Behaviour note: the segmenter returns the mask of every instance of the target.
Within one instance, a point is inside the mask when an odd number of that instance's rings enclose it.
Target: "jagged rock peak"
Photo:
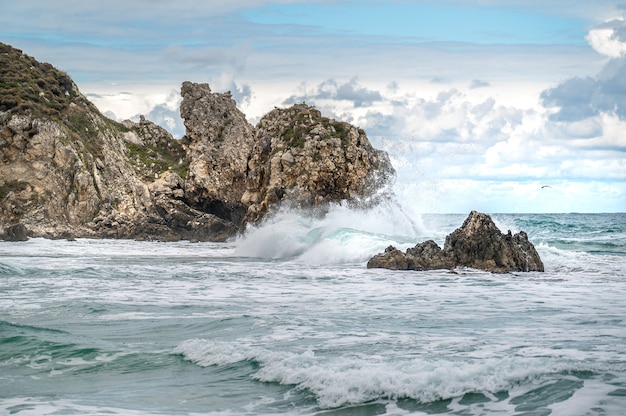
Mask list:
[[[186,184],[186,199],[194,208],[212,212],[224,219],[240,225],[247,208],[242,204],[241,200],[246,188],[247,161],[255,140],[254,129],[248,122],[245,116],[239,109],[229,93],[213,93],[208,84],[200,84],[187,81],[182,84],[181,93],[183,99],[180,110],[186,129],[186,134],[183,140],[190,161],[188,180]]]
[[[526,233],[521,231],[513,235],[510,230],[505,234],[501,233],[489,215],[475,211],[472,211],[461,227],[457,229],[445,238],[444,254],[458,265],[497,272],[521,271],[525,272],[532,271],[544,271],[544,266],[533,244],[529,241]]]
[[[507,234],[502,234],[489,215],[472,211],[464,222],[462,226],[447,236],[445,242],[443,250],[432,240],[418,244],[404,253],[392,246],[388,247],[384,252],[373,257],[368,263],[367,268],[386,268],[396,270],[419,270],[450,269],[458,267],[466,267],[490,271],[495,273],[539,271],[544,271],[544,265],[526,233],[521,231],[513,236],[509,230]]]

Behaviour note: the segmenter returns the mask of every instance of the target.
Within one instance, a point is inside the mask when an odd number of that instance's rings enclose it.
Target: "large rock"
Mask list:
[[[28,241],[28,231],[24,225],[19,223],[6,227],[0,235],[0,240],[11,241],[11,242]]]
[[[186,135],[183,140],[190,161],[188,179],[185,186],[185,201],[193,207],[217,216],[241,228],[247,223],[260,221],[269,211],[284,204],[300,208],[315,207],[333,202],[364,200],[372,196],[392,180],[395,173],[386,153],[373,148],[363,131],[347,123],[323,117],[319,110],[304,104],[297,104],[285,109],[275,109],[263,117],[255,128],[248,123],[229,93],[213,93],[208,84],[185,82],[182,87],[181,116],[185,119]]]
[[[13,224],[23,224],[31,236],[54,238],[85,237],[134,238],[165,240],[188,238],[195,228],[202,230],[201,239],[224,240],[224,232],[208,235],[205,230],[214,226],[215,218],[202,212],[187,210],[189,223],[184,230],[178,224],[170,226],[171,214],[161,208],[163,195],[172,200],[170,206],[183,199],[182,187],[187,173],[188,161],[181,143],[160,127],[142,118],[139,123],[127,122],[120,124],[106,118],[85,98],[67,75],[48,64],[42,63],[7,45],[0,44],[0,78],[4,81],[0,86],[0,234],[11,238]],[[162,176],[178,178],[164,182]]]
[[[319,110],[305,104],[297,104],[285,109],[275,109],[261,119],[256,128],[256,142],[247,164],[247,187],[241,201],[248,206],[247,221],[254,222],[260,220],[271,208],[284,204],[300,208],[309,208],[341,201],[364,201],[373,196],[391,182],[395,174],[387,154],[372,147],[364,131],[347,123],[323,117]]]
[[[513,236],[509,230],[507,234],[502,234],[489,215],[472,211],[461,227],[457,229],[446,237],[443,250],[432,240],[419,244],[404,253],[393,247],[388,247],[384,252],[373,257],[367,264],[367,268],[386,268],[396,270],[420,270],[449,269],[457,267],[466,267],[501,273],[520,271],[544,271],[544,266],[536,250],[525,232],[521,231]]]
[[[180,112],[186,126],[186,134],[183,140],[190,160],[188,179],[185,186],[185,196],[187,203],[196,209],[210,213],[239,226],[248,208],[241,200],[246,188],[247,164],[250,153],[255,144],[254,127],[248,123],[245,116],[237,107],[230,93],[215,93],[211,91],[209,84],[203,84],[184,82],[181,89],[182,100]]]

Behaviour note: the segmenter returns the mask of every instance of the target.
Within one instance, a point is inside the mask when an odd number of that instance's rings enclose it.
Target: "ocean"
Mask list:
[[[626,214],[491,214],[502,232],[525,230],[544,261],[546,272],[495,274],[466,269],[421,272],[366,269],[367,259],[392,244],[403,250],[429,238],[442,245],[446,235],[461,225],[467,215],[409,215],[393,204],[366,212],[335,205],[325,217],[287,211],[227,243],[171,243],[84,239],[74,241],[35,239],[24,242],[0,242],[0,415],[410,415],[626,415]]]

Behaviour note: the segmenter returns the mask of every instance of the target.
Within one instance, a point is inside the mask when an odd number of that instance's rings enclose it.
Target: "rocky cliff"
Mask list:
[[[80,92],[68,75],[7,45],[0,44],[0,238],[21,240],[27,235],[53,238],[94,237],[172,240],[183,239],[221,241],[241,231],[246,222],[261,220],[266,213],[283,202],[307,206],[371,196],[394,177],[387,155],[372,148],[363,131],[347,124],[325,118],[315,109],[302,105],[283,110],[276,110],[264,117],[256,128],[249,124],[229,93],[213,93],[207,84],[183,83],[181,111],[187,131],[183,140],[176,140],[166,131],[142,117],[139,123],[117,123],[105,117]]]
[[[214,212],[225,220],[238,224],[242,222],[247,208],[241,199],[246,187],[247,163],[250,152],[254,145],[255,138],[254,127],[248,123],[245,116],[237,107],[230,93],[213,93],[208,84],[184,82],[181,89],[182,101],[180,111],[186,127],[186,134],[183,139],[190,161],[188,179],[185,190],[187,203],[201,211]]]
[[[224,239],[237,228],[217,217],[181,204],[188,163],[188,157],[182,145],[163,129],[144,119],[139,123],[127,122],[120,124],[106,118],[85,98],[67,75],[6,45],[0,45],[0,174],[0,229],[22,223],[29,235],[54,238],[73,237],[104,237],[173,240],[198,235],[204,239]]]
[[[362,200],[373,196],[393,178],[394,172],[386,153],[373,149],[364,131],[347,123],[323,117],[318,110],[303,103],[286,109],[275,109],[260,120],[256,132],[256,141],[248,161],[247,187],[242,200],[248,207],[247,220],[256,221],[279,202],[302,208],[320,206],[330,202]]]
[[[373,257],[367,264],[367,268],[384,268],[396,270],[421,270],[450,269],[458,267],[466,267],[490,271],[495,273],[539,271],[544,271],[544,266],[533,244],[529,241],[526,233],[521,231],[513,236],[509,230],[507,234],[502,234],[489,215],[472,211],[461,227],[457,229],[446,237],[443,250],[431,239],[403,252],[390,245],[384,252]]]

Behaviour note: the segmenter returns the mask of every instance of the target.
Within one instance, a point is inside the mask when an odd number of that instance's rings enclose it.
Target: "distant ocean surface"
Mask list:
[[[363,212],[337,206],[321,219],[287,211],[236,240],[226,243],[167,243],[103,240],[0,242],[0,414],[23,415],[433,415],[626,415],[626,214],[491,214],[502,232],[525,230],[544,261],[546,272],[497,275],[474,270],[403,272],[366,269],[367,260],[391,244],[404,250],[431,237],[442,246],[445,236],[461,225],[466,215],[407,215],[393,205]]]

